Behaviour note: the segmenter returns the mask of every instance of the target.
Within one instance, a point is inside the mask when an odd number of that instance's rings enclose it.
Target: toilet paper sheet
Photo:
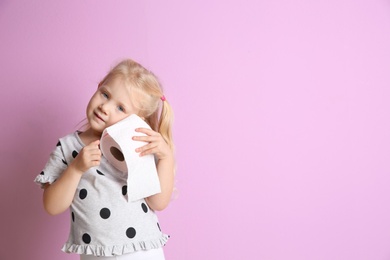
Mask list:
[[[135,132],[135,128],[146,128],[151,129],[149,125],[137,115],[134,114],[107,128],[103,132],[100,142],[100,147],[105,158],[116,168],[123,173],[127,173],[128,199],[130,201],[135,201],[161,192],[160,184],[154,159],[154,155],[147,155],[140,157],[138,153],[135,152],[135,149],[148,143],[144,142],[131,140],[133,136],[141,136],[146,134]]]

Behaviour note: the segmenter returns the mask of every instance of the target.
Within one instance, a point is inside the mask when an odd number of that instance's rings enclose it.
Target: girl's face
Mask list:
[[[101,86],[100,86],[92,97],[87,107],[87,118],[89,123],[92,130],[98,134],[102,133],[104,129],[110,126],[132,114],[138,114],[139,112],[134,106],[132,101],[130,97],[130,92],[129,88],[125,86],[121,80],[116,79]]]

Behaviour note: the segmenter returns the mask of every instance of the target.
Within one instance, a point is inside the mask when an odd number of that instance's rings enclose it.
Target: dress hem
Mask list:
[[[62,251],[66,253],[70,253],[90,255],[99,256],[108,256],[121,255],[131,253],[136,251],[145,250],[156,249],[165,246],[170,236],[164,234],[160,239],[158,239],[147,241],[143,241],[121,245],[106,246],[98,245],[80,245],[69,243],[65,243],[63,247],[62,246]]]

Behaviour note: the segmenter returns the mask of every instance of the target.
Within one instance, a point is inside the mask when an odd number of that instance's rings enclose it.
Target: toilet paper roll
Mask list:
[[[140,157],[138,153],[135,152],[135,149],[148,143],[144,142],[131,140],[133,136],[141,136],[146,134],[135,132],[135,128],[146,128],[151,129],[149,125],[137,115],[133,114],[128,117],[109,127],[104,130],[100,142],[100,148],[104,157],[116,168],[123,173],[127,173],[128,199],[130,201],[138,200],[161,192],[160,184],[155,163],[154,156],[150,154]]]

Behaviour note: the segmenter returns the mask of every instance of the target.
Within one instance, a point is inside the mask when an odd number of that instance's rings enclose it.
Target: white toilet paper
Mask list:
[[[105,158],[116,168],[120,171],[128,174],[127,181],[128,197],[129,201],[135,201],[161,192],[160,184],[153,155],[147,155],[140,157],[138,153],[135,152],[135,149],[146,144],[145,142],[131,140],[133,136],[141,136],[146,134],[135,132],[136,128],[151,128],[148,124],[135,114],[134,114],[109,127],[104,130],[100,142],[100,147]]]

